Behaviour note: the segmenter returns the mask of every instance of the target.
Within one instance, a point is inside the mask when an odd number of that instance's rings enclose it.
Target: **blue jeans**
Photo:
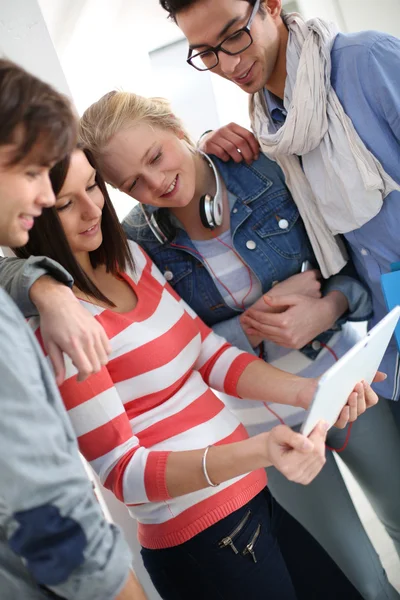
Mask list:
[[[267,487],[246,505],[181,545],[161,550],[141,549],[143,562],[162,600],[339,600],[360,600],[361,596],[313,537],[273,499]],[[232,543],[222,544],[227,537],[231,538]]]

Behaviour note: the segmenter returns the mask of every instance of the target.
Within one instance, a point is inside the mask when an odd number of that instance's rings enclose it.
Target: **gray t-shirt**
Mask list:
[[[50,589],[61,597],[73,600],[110,600],[118,594],[126,583],[131,562],[129,549],[119,530],[105,521],[86,474],[79,454],[76,439],[50,369],[33,334],[15,305],[5,292],[0,289],[0,404],[1,408],[0,431],[0,600],[37,600],[52,597],[45,588]]]

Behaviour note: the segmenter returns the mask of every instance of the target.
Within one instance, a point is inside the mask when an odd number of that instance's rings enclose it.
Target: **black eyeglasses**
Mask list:
[[[219,58],[218,53],[221,51],[228,55],[234,56],[246,50],[253,42],[250,30],[253,21],[260,5],[260,0],[256,0],[249,19],[246,26],[238,30],[223,40],[220,44],[215,47],[211,47],[192,56],[193,49],[189,49],[187,61],[190,65],[200,71],[205,71],[215,68],[219,63]]]

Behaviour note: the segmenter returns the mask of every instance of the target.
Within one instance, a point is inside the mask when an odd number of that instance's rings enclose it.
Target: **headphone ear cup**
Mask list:
[[[206,197],[205,195],[200,198],[199,209],[199,213],[202,224],[205,228],[210,229],[210,224],[207,218],[206,210],[205,207]]]

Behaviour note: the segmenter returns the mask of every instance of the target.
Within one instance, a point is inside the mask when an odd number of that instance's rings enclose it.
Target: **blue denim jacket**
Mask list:
[[[235,199],[231,204],[231,228],[233,244],[236,251],[260,280],[263,293],[267,292],[275,282],[282,281],[299,272],[303,261],[307,260],[316,263],[301,217],[285,183],[283,173],[276,163],[263,155],[251,165],[237,164],[232,161],[225,163],[215,157],[211,157],[230,193]],[[123,225],[128,237],[141,245],[164,274],[180,296],[187,302],[208,325],[230,342],[247,351],[253,351],[239,323],[240,310],[227,306],[185,230],[174,226],[172,243],[186,248],[177,248],[168,243],[160,244],[146,223],[140,209],[137,205],[125,219]],[[371,304],[368,293],[358,280],[349,275],[347,266],[346,271],[328,280],[324,286],[324,293],[337,289],[345,294],[349,302],[349,310],[344,320],[363,321],[371,316]],[[318,353],[310,344],[303,349],[309,358],[315,358]],[[333,335],[331,330],[317,338],[325,342]],[[284,219],[289,223],[283,230],[278,223]]]

